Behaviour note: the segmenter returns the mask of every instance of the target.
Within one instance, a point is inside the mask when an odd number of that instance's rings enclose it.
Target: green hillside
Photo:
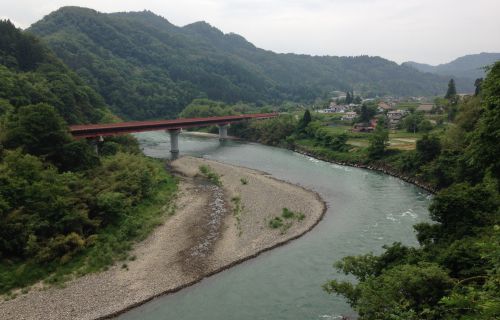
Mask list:
[[[0,21],[0,115],[11,109],[16,109],[25,105],[44,103],[54,106],[68,123],[81,123],[96,122],[109,112],[102,98],[79,78],[76,74],[67,67],[45,46],[36,38],[22,33],[16,29],[14,25],[7,21]]]
[[[448,79],[433,75],[420,73],[413,68],[399,65],[379,57],[321,57],[291,54],[278,54],[257,48],[237,34],[226,34],[204,22],[198,22],[182,27],[174,26],[166,20],[148,11],[124,13],[105,14],[89,9],[74,7],[64,7],[50,14],[31,26],[29,31],[42,37],[56,54],[102,95],[113,110],[121,116],[137,119],[174,116],[194,98],[207,98],[232,103],[241,101],[259,104],[268,103],[278,103],[286,100],[308,102],[333,90],[353,89],[368,95],[386,94],[401,95],[428,95],[443,94]]]

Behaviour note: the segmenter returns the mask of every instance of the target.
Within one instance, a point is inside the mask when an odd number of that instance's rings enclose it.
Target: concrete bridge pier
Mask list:
[[[171,143],[170,151],[174,156],[179,154],[178,137],[181,131],[181,129],[171,129],[166,131],[170,134],[170,145]]]
[[[217,125],[219,130],[219,140],[221,140],[222,141],[227,139],[227,130],[229,126],[229,124],[224,124],[220,125]]]
[[[99,155],[99,147],[101,143],[105,141],[104,140],[103,136],[99,136],[98,138],[91,138],[87,140],[90,140],[90,143],[94,149],[94,151],[98,157]]]

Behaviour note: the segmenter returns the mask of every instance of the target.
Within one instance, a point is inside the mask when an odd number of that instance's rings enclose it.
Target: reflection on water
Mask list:
[[[353,311],[341,297],[327,295],[321,289],[321,285],[329,278],[345,279],[346,276],[336,273],[331,264],[346,255],[381,252],[381,246],[398,241],[410,245],[417,245],[412,225],[428,219],[429,194],[414,186],[395,178],[361,169],[341,166],[321,161],[286,150],[249,143],[226,141],[221,144],[217,139],[194,137],[181,134],[179,144],[181,154],[188,154],[265,171],[277,178],[301,185],[318,192],[329,206],[324,219],[313,231],[283,247],[275,249],[247,262],[207,279],[196,285],[172,295],[158,298],[121,316],[120,319],[170,319],[181,320],[216,319],[249,319],[339,319],[341,315],[352,315]],[[160,132],[137,134],[146,155],[165,159],[170,156],[168,136]]]

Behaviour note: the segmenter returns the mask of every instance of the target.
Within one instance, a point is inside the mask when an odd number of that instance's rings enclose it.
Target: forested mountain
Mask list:
[[[355,90],[368,95],[384,94],[405,95],[441,95],[445,90],[447,79],[434,75],[421,73],[408,66],[400,66],[393,62],[377,57],[319,57],[291,54],[278,54],[257,48],[237,34],[226,34],[204,22],[198,22],[180,28],[149,11],[105,14],[89,9],[74,7],[63,7],[47,16],[30,27],[29,31],[43,38],[56,54],[102,95],[116,113],[129,118],[137,119],[174,116],[194,98],[207,98],[232,103],[240,101],[255,103],[278,103],[285,100],[296,101],[310,101],[332,90]]]
[[[99,121],[107,111],[104,101],[96,92],[87,85],[72,71],[68,68],[45,46],[41,44],[39,40],[16,29],[14,25],[7,21],[0,21],[0,116],[10,109],[16,109],[25,105],[41,103],[47,103],[55,107],[68,123],[86,123]]]
[[[414,62],[411,61],[403,63],[403,65],[410,66],[422,72],[426,72],[449,77],[455,77],[458,81],[459,90],[465,90],[472,91],[474,80],[485,76],[484,66],[489,66],[500,60],[500,53],[483,53],[467,55],[458,58],[448,63],[437,65],[436,66]]]

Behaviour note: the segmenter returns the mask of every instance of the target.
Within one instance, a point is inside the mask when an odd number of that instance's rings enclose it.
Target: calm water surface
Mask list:
[[[198,284],[174,294],[158,298],[121,316],[120,319],[211,320],[238,319],[242,320],[271,319],[303,320],[308,319],[338,319],[342,315],[354,314],[344,299],[322,292],[321,285],[328,279],[346,279],[344,275],[338,274],[331,265],[344,256],[382,251],[381,246],[397,241],[410,245],[417,245],[412,225],[428,219],[429,194],[421,189],[395,178],[366,170],[341,166],[317,160],[286,150],[256,144],[227,141],[221,144],[217,139],[194,137],[181,134],[179,142],[181,154],[187,154],[264,171],[277,178],[317,191],[327,203],[328,209],[324,219],[313,231],[285,246],[263,254],[258,257],[205,280]],[[146,155],[163,158],[169,157],[169,143],[167,134],[160,132],[137,134]]]

